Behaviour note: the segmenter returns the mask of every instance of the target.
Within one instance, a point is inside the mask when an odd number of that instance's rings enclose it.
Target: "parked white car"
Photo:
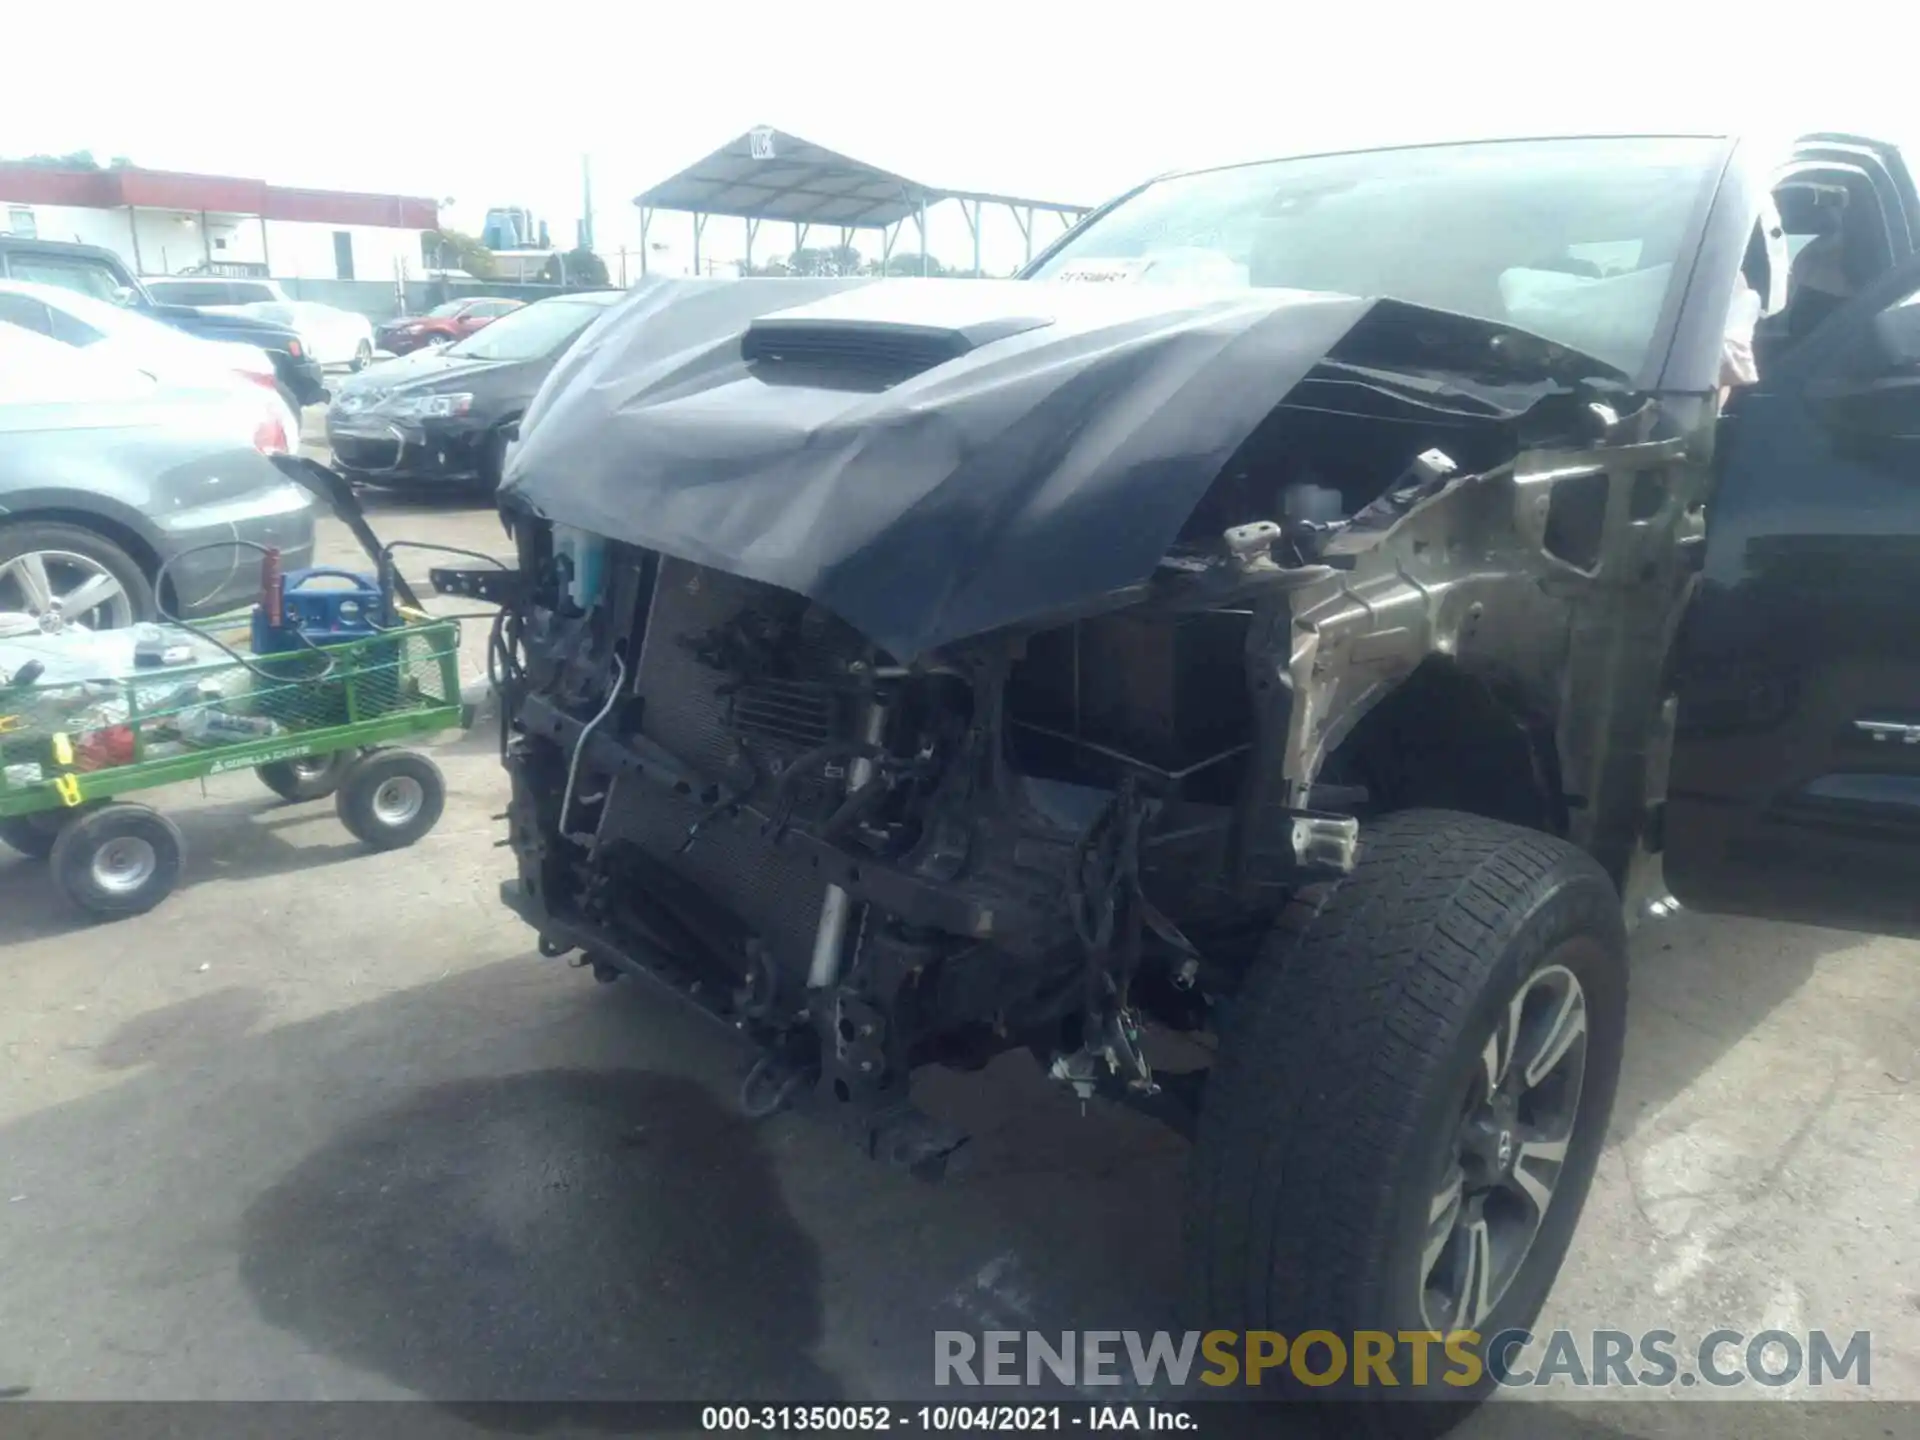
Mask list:
[[[300,432],[298,417],[280,396],[271,356],[257,346],[194,337],[129,309],[59,287],[23,281],[0,281],[0,321],[87,354],[92,360],[145,373],[164,386],[179,390],[222,391],[241,397],[284,436],[286,448],[298,447]]]
[[[289,325],[298,330],[307,349],[324,366],[359,370],[373,358],[374,332],[370,319],[359,313],[318,302],[292,299],[278,282],[268,279],[237,279],[213,276],[144,277],[142,283],[155,300],[163,304],[180,305],[216,312],[244,315]]]

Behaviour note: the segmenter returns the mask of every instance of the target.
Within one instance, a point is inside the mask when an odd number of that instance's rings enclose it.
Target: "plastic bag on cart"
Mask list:
[[[158,688],[178,684],[178,677],[169,674],[187,664],[212,664],[228,658],[223,650],[187,630],[171,626],[145,626],[128,629],[97,631],[76,627],[49,634],[14,635],[0,638],[0,675],[15,676],[31,662],[38,662],[42,668],[33,684],[39,688],[106,682],[118,694],[127,680],[143,680],[150,675]],[[191,658],[170,666],[142,666],[136,662],[137,649],[146,630],[160,631],[167,647],[185,648]]]

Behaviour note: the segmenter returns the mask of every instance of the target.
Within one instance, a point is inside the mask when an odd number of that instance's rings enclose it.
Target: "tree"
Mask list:
[[[481,279],[493,278],[496,272],[493,255],[478,238],[445,227],[422,233],[422,253],[424,266],[429,269],[457,269]]]
[[[950,271],[933,255],[926,256],[924,271],[922,267],[923,257],[917,252],[897,252],[888,258],[883,269],[877,261],[866,273],[894,277],[917,277],[924,274],[931,277],[948,277],[955,273]]]
[[[88,149],[59,155],[34,154],[17,161],[10,162],[36,168],[97,171],[103,168]],[[122,156],[116,160],[116,166],[123,167],[129,164]]]
[[[610,282],[605,262],[591,250],[577,246],[564,254],[550,257],[542,268],[539,277],[543,282],[603,286]]]
[[[787,277],[791,276],[826,277],[854,276],[866,273],[866,267],[857,248],[850,246],[806,247],[796,249],[784,258],[779,258],[741,268],[742,275],[761,277]]]

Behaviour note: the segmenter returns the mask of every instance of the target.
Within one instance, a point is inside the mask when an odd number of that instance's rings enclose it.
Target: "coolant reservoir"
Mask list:
[[[566,595],[573,607],[582,612],[591,608],[601,589],[605,550],[605,543],[598,535],[572,527],[554,526],[552,540],[555,561],[566,559],[568,577]]]

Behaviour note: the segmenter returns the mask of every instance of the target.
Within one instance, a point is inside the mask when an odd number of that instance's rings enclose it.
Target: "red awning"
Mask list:
[[[424,230],[437,227],[437,204],[431,199],[410,196],[276,187],[259,180],[139,169],[72,171],[0,162],[0,200],[88,208],[140,207],[194,212],[203,211],[258,216],[272,220]]]

